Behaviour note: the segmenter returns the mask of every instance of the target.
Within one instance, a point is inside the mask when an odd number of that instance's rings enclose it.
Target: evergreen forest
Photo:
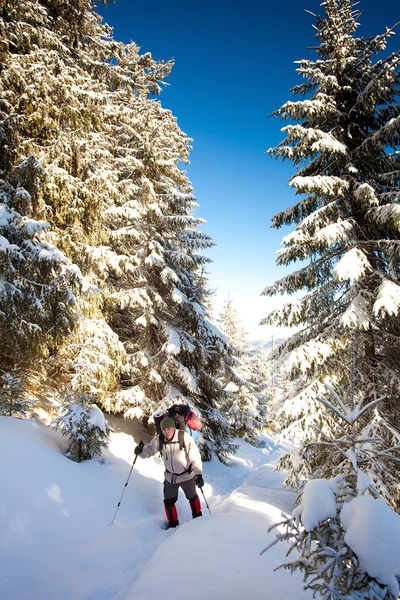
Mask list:
[[[346,501],[365,495],[384,500],[394,512],[400,512],[400,88],[400,51],[387,52],[387,46],[397,26],[368,38],[358,35],[360,12],[352,0],[323,0],[319,14],[310,16],[314,29],[314,59],[299,59],[291,98],[272,115],[282,122],[282,141],[267,151],[270,160],[287,161],[293,169],[289,182],[296,201],[270,217],[274,230],[289,226],[276,262],[286,268],[286,275],[259,292],[266,296],[291,296],[267,316],[262,323],[293,328],[293,334],[270,348],[254,348],[231,298],[227,298],[222,313],[215,316],[207,271],[213,240],[205,231],[195,193],[185,170],[193,142],[178,126],[179,117],[163,107],[162,91],[174,62],[155,60],[150,53],[142,53],[136,44],[117,41],[92,0],[0,0],[0,415],[26,417],[45,409],[70,441],[69,458],[79,462],[101,454],[110,433],[101,416],[106,413],[139,420],[153,434],[153,414],[175,404],[188,404],[204,423],[199,444],[204,461],[216,456],[223,462],[235,451],[234,439],[240,437],[257,446],[257,435],[264,430],[293,443],[293,449],[281,456],[278,467],[286,472],[286,483],[302,493],[313,480],[332,480],[337,513],[310,531],[301,530],[295,516],[286,521],[288,535],[301,555],[288,568],[303,570],[309,586],[324,598],[394,598],[392,589],[361,573],[357,560],[345,541],[339,513]]]

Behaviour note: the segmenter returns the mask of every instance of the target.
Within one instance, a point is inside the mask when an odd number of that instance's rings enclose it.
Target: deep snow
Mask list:
[[[217,598],[222,600],[310,598],[311,594],[303,592],[301,575],[290,575],[285,571],[272,572],[284,559],[284,547],[281,543],[260,557],[259,552],[276,534],[267,534],[268,525],[280,519],[281,508],[289,513],[294,507],[295,493],[282,489],[283,475],[273,470],[280,449],[267,436],[262,439],[265,447],[257,449],[239,439],[239,451],[227,467],[216,460],[205,464],[205,490],[212,516],[202,502],[204,518],[192,521],[189,505],[182,493],[177,504],[181,526],[176,530],[164,531],[160,526],[163,522],[162,486],[163,468],[159,457],[137,460],[114,523],[110,525],[130,470],[134,446],[139,440],[122,431],[112,432],[110,448],[104,453],[105,465],[96,460],[76,464],[65,457],[66,440],[57,432],[35,421],[0,417],[0,461],[2,488],[0,499],[0,599],[6,600],[151,600],[161,595],[166,600]]]

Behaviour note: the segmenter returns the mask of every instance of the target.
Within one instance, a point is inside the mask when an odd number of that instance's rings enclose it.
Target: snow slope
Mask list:
[[[246,597],[278,600],[290,597],[311,598],[302,589],[302,577],[272,570],[285,558],[280,544],[262,556],[258,553],[268,542],[267,529],[270,523],[280,520],[280,510],[293,510],[294,494],[281,488],[283,476],[273,470],[279,450],[265,437],[265,448],[255,448],[239,440],[240,450],[227,467],[216,461],[205,464],[205,492],[213,515],[208,514],[203,501],[203,518],[192,521],[189,505],[183,495],[177,500],[181,525],[177,530],[163,531],[160,527],[163,521],[162,487],[163,469],[159,457],[137,460],[114,523],[110,525],[130,470],[135,442],[130,434],[114,431],[104,465],[95,460],[77,464],[65,458],[65,440],[60,434],[37,422],[0,417],[0,459],[1,479],[0,510],[0,599],[8,600],[151,600],[161,594],[165,600],[217,598],[234,600]]]

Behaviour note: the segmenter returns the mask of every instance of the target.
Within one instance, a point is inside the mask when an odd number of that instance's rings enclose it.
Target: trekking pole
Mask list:
[[[205,503],[207,507],[208,511],[210,514],[211,516],[211,512],[207,501],[204,493],[203,488],[200,488],[200,490],[203,496]]]
[[[136,462],[138,455],[136,455],[132,465],[126,482],[120,499],[118,503],[112,520],[110,524],[108,525],[110,526],[112,525],[115,519],[116,515],[121,503],[123,497],[125,492],[128,485],[131,474]]]

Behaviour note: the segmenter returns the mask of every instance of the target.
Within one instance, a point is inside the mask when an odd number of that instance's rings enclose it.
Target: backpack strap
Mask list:
[[[178,437],[179,449],[185,451],[185,455],[187,460],[187,463],[189,463],[189,467],[188,468],[185,472],[191,472],[191,463],[189,455],[186,446],[184,436],[184,430],[178,430]],[[163,449],[165,438],[163,433],[159,433],[159,449],[160,455],[162,458],[163,454]]]
[[[161,433],[159,433],[159,450],[161,458],[163,455],[163,451],[164,439],[164,435],[161,431]]]
[[[184,431],[182,430],[178,430],[178,438],[179,448],[180,450],[184,449],[187,458],[189,462],[189,460],[184,439]],[[165,440],[164,434],[161,432],[159,435],[159,450],[161,457],[163,453],[163,448]]]
[[[186,458],[189,465],[187,472],[191,473],[191,462],[186,446],[184,438],[185,431],[183,430],[178,430],[178,436],[179,446],[180,450],[184,449]]]

